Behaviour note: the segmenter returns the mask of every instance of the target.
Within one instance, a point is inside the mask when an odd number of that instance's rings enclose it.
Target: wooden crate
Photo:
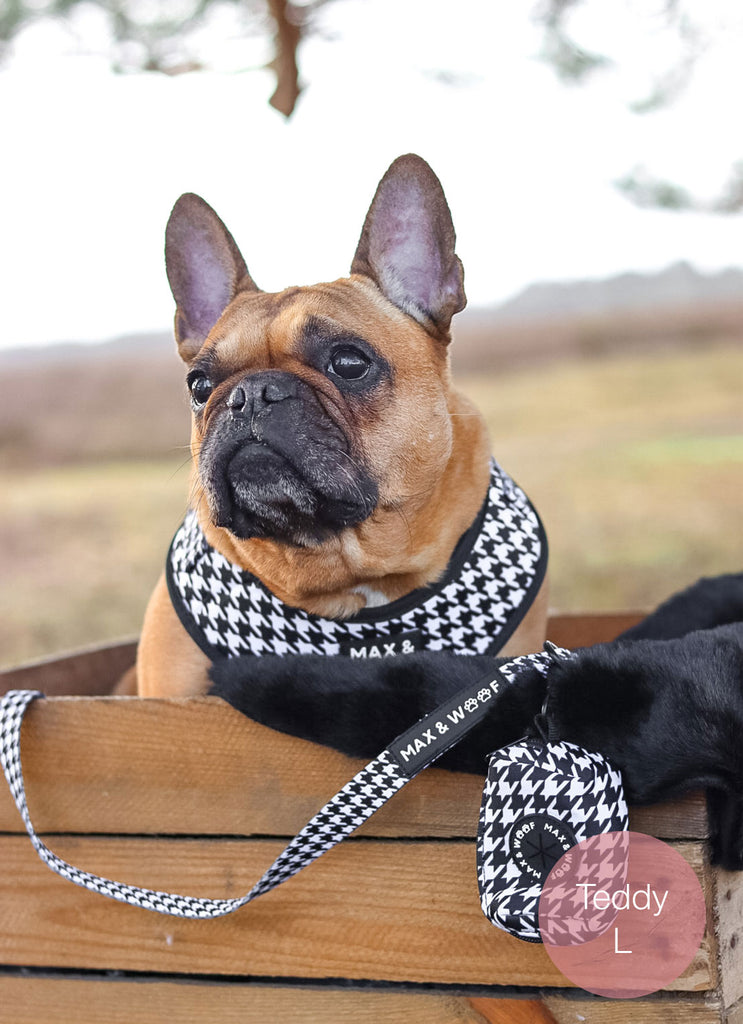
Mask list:
[[[180,921],[109,901],[58,878],[36,858],[5,785],[0,786],[0,1019],[15,1024],[153,1024],[164,1021],[257,1024],[279,1021],[453,1024],[457,1022],[721,1022],[743,1024],[743,961],[737,953],[738,934],[743,937],[743,888],[738,877],[709,867],[706,812],[702,796],[632,812],[631,827],[670,841],[696,870],[707,896],[708,926],[701,949],[686,972],[665,992],[639,1000],[613,1001],[589,996],[567,983],[540,946],[523,943],[492,927],[480,913],[475,877],[475,834],[483,780],[479,777],[430,769],[413,781],[354,836],[278,889],[233,915],[213,921]],[[102,696],[134,658],[134,644],[122,644],[0,674],[0,692],[17,687],[40,688],[53,698],[31,705],[22,733],[24,768],[32,820],[53,850],[84,869],[134,884],[197,895],[231,897],[247,891],[289,839],[362,765],[333,751],[273,732],[247,720],[215,698],[146,701]],[[635,619],[629,615],[553,618],[549,633],[554,641],[573,647],[609,639]]]

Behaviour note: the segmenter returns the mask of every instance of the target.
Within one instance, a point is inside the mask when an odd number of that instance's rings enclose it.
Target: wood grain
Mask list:
[[[299,1024],[541,1024],[721,1024],[723,1017],[715,999],[686,996],[615,1001],[545,995],[544,1002],[415,992],[379,992],[298,986],[285,988],[230,983],[116,979],[0,976],[0,1019],[17,1024],[172,1024],[215,1024],[215,1007],[219,1007],[219,1024],[263,1024],[283,1021]]]
[[[118,643],[100,645],[52,658],[46,658],[0,672],[0,696],[11,689],[40,689],[49,696],[74,695],[107,695],[120,677],[135,661],[137,644],[136,640],[126,640]]]
[[[406,1024],[416,1021],[436,1024],[554,1024],[554,1017],[540,1003],[487,999],[470,1000],[465,996],[416,993],[352,991],[298,987],[287,988],[211,983],[190,984],[161,981],[135,981],[0,977],[0,1018],[14,1024],[169,1024],[216,1024],[215,1007],[218,1007],[218,1024],[264,1024],[283,1021],[292,1024]]]
[[[705,794],[697,792],[676,800],[650,806],[631,807],[629,813],[629,823],[630,829],[665,839],[688,839],[707,838],[709,834],[709,826]]]
[[[563,986],[567,984],[540,945],[525,944],[492,927],[480,912],[476,886],[474,844],[455,841],[389,842],[381,840],[353,840],[335,848],[293,880],[232,915],[213,921],[179,920],[116,903],[72,885],[46,869],[24,837],[0,836],[0,921],[0,964],[42,967],[317,979],[337,978],[460,985]],[[53,850],[77,866],[119,881],[187,894],[229,898],[247,891],[283,847],[274,840],[194,840],[54,837]],[[709,989],[716,981],[713,948],[706,937],[699,957],[674,988]],[[704,849],[698,844],[682,844],[681,851],[704,880]]]
[[[741,967],[741,954],[743,950],[743,873],[724,871],[719,868],[714,877],[716,887],[715,914],[717,921],[717,936],[722,982],[722,995],[724,1006],[728,1008],[743,1000],[743,971]],[[743,1008],[739,1013],[743,1020]]]
[[[556,1024],[555,1019],[544,1004],[536,1000],[496,1000],[488,998],[474,998],[469,1001],[469,1007],[479,1013],[478,1020],[485,1024]]]
[[[23,768],[32,820],[40,832],[211,835],[294,835],[363,765],[363,761],[351,759],[319,745],[290,737],[253,723],[216,698],[193,698],[185,701],[126,698],[54,698],[36,702],[28,710],[22,733]],[[383,836],[473,837],[476,833],[483,777],[429,769],[403,789],[363,827],[361,834]],[[667,839],[703,837],[707,834],[705,802],[699,797],[638,811],[632,815],[632,827]],[[21,832],[23,826],[6,786],[0,786],[0,831]]]
[[[725,1018],[718,999],[714,996],[669,998],[664,996],[629,1000],[602,1000],[546,995],[543,1003],[550,1011],[557,1024],[647,1024],[723,1024]]]
[[[622,632],[638,623],[644,616],[641,612],[628,611],[612,613],[594,613],[555,615],[551,616],[548,622],[547,638],[558,645],[571,649],[588,646],[613,640]]]

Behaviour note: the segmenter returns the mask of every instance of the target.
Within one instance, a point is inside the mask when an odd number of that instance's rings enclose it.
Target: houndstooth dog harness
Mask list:
[[[171,601],[185,628],[211,660],[244,655],[344,654],[361,658],[406,653],[421,649],[469,654],[498,654],[526,614],[544,578],[547,562],[547,543],[541,521],[525,494],[493,459],[488,493],[476,521],[460,540],[442,580],[380,608],[366,609],[345,621],[322,618],[284,604],[252,574],[236,566],[209,545],[192,509],[175,536],[167,560],[166,575]]]
[[[220,899],[186,896],[141,888],[103,878],[75,867],[54,854],[37,835],[32,825],[25,796],[20,747],[21,724],[28,705],[43,695],[36,691],[11,691],[0,700],[0,763],[31,841],[40,858],[50,869],[79,886],[121,902],[168,915],[187,918],[215,918],[231,913],[290,878],[354,831],[399,790],[470,731],[490,708],[490,701],[526,667],[535,668],[546,677],[553,652],[529,655],[510,661],[441,705],[400,736],[350,780],[348,784],[322,808],[288,845],[251,890],[240,898]],[[582,798],[576,815],[586,811]],[[489,873],[490,867],[480,864],[480,873]]]

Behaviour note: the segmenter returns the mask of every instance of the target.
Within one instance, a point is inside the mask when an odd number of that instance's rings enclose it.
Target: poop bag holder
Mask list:
[[[569,742],[547,742],[545,713],[548,697],[531,728],[532,735],[491,753],[481,804],[477,841],[477,877],[482,910],[492,924],[525,941],[541,942],[538,914],[543,885],[556,862],[577,843],[602,833],[627,831],[629,818],[620,775],[601,754],[589,751]],[[549,662],[570,658],[570,653],[548,642],[539,665],[534,665],[533,656],[518,658],[501,666],[501,672],[510,683],[526,665],[539,668],[545,676],[549,694]]]
[[[210,919],[230,914],[293,876],[351,833],[422,770],[429,766],[480,722],[503,687],[511,683],[523,668],[533,668],[547,676],[551,658],[570,655],[550,646],[549,651],[514,659],[459,693],[415,724],[365,767],[308,822],[245,896],[229,899],[194,897],[130,886],[80,870],[56,855],[35,833],[26,802],[20,752],[21,722],[30,703],[44,695],[35,691],[11,691],[0,699],[0,763],[31,841],[40,858],[52,870],[73,883],[118,901],[175,917]],[[492,922],[519,937],[539,941],[536,917],[541,882],[523,866],[534,861],[518,844],[514,825],[523,831],[526,816],[560,823],[562,842],[570,843],[593,833],[626,827],[626,811],[619,776],[598,756],[573,747],[566,757],[556,756],[555,749],[567,750],[570,745],[523,741],[492,755],[481,814],[478,847],[478,872],[483,909]],[[594,799],[612,793],[612,814],[592,810]],[[584,771],[593,772],[593,790]]]
[[[482,911],[494,925],[523,940],[541,942],[538,915],[540,895],[549,872],[563,854],[582,841],[602,833],[625,831],[628,827],[628,815],[620,774],[600,755],[566,742],[549,743],[535,737],[517,742],[491,754],[481,807],[477,844],[477,873]]]

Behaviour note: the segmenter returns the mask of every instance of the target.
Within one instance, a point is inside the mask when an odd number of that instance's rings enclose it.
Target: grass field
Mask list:
[[[743,348],[722,344],[701,349],[546,365],[459,380],[460,385],[487,415],[496,457],[529,493],[546,525],[551,547],[552,606],[560,610],[648,608],[701,575],[743,569]],[[148,595],[161,569],[169,541],[183,514],[188,493],[188,466],[181,451],[159,461],[107,461],[37,470],[16,468],[6,474],[0,520],[3,568],[0,578],[0,663],[8,665],[53,652],[137,633]]]

